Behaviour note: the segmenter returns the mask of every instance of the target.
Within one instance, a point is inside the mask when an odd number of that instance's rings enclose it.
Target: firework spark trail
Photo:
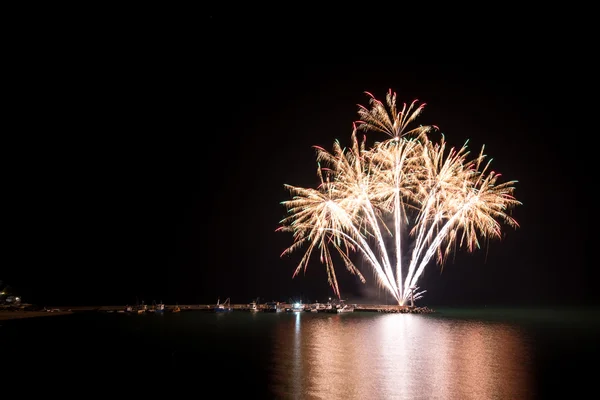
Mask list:
[[[463,231],[463,238],[466,242],[461,241],[461,244],[466,243],[469,251],[473,251],[474,245],[478,245],[477,231],[484,236],[490,235],[500,237],[500,224],[491,217],[489,212],[482,212],[477,208],[482,206],[489,207],[489,203],[481,202],[480,193],[485,192],[486,188],[480,188],[477,194],[474,188],[464,201],[463,205],[445,222],[443,227],[437,232],[426,252],[419,263],[419,267],[416,272],[412,277],[409,285],[414,286],[432,257],[447,237],[450,232],[454,229]],[[512,201],[512,198],[501,195],[498,198],[505,200]],[[469,224],[476,224],[479,229],[469,229]],[[497,208],[505,208],[504,204],[499,204]],[[512,223],[512,219],[508,218],[507,222]],[[470,231],[470,235],[466,234]],[[484,220],[477,220],[481,218]]]
[[[365,217],[365,223],[371,227],[370,232],[374,237],[382,255],[383,272],[387,278],[386,286],[390,285],[393,296],[398,297],[397,293],[398,289],[394,278],[394,274],[385,244],[373,205],[370,199],[372,188],[370,180],[371,176],[367,173],[368,166],[366,165],[367,159],[361,154],[364,150],[358,143],[356,136],[356,130],[354,130],[351,138],[352,142],[352,146],[347,152],[343,150],[337,141],[334,145],[334,150],[333,155],[318,147],[317,159],[320,161],[325,161],[334,166],[337,179],[338,189],[341,190],[343,198],[350,201],[354,207],[349,208],[362,209]]]
[[[396,255],[396,277],[398,289],[398,294],[401,299],[403,297],[402,282],[402,265],[401,242],[401,223],[400,202],[400,198],[397,194],[394,199],[394,219],[395,233]]]
[[[455,242],[457,231],[462,231],[462,236],[458,246],[466,245],[468,251],[474,251],[474,247],[479,247],[478,234],[484,237],[490,236],[500,238],[500,224],[492,217],[494,216],[512,226],[518,226],[515,220],[505,214],[503,210],[519,204],[511,195],[515,181],[507,182],[500,185],[494,185],[499,175],[492,173],[485,175],[489,162],[482,172],[477,171],[485,157],[482,151],[477,159],[466,164],[465,173],[461,174],[464,183],[457,185],[458,192],[447,198],[437,209],[425,240],[420,236],[421,244],[414,254],[410,268],[413,272],[418,260],[419,266],[414,274],[410,272],[405,287],[415,286],[419,278],[432,257],[449,235],[452,240],[448,240],[448,246],[444,251],[439,252],[439,261],[441,265],[450,252],[452,246]],[[422,259],[421,252],[426,241],[430,243]],[[424,230],[425,224],[421,223],[417,226],[421,229],[420,235]],[[438,231],[439,223],[446,221]]]
[[[293,187],[288,185],[285,186],[296,195],[291,201],[284,202],[292,216],[280,221],[285,224],[290,221],[295,233],[295,244],[282,254],[288,253],[296,249],[300,244],[313,238],[294,275],[307,266],[307,262],[314,247],[319,243],[322,251],[326,241],[335,245],[335,238],[349,241],[356,245],[354,238],[360,242],[359,250],[364,253],[376,272],[380,284],[390,291],[398,301],[397,290],[389,279],[390,266],[387,257],[383,257],[384,267],[379,264],[375,255],[358,228],[359,224],[354,221],[354,214],[350,211],[358,206],[369,215],[368,222],[372,224],[377,222],[367,193],[368,184],[363,183],[366,176],[359,164],[361,160],[355,140],[355,146],[352,152],[345,153],[339,144],[335,142],[333,154],[327,152],[323,149],[317,147],[317,157],[320,162],[326,162],[334,167],[329,173],[334,175],[334,182],[323,180],[322,167],[318,169],[321,180],[321,191]],[[334,288],[335,293],[340,294],[329,254],[325,252],[320,259],[326,264],[330,282]],[[348,269],[352,271],[358,271],[346,256],[344,260]],[[335,237],[325,241],[324,232],[329,232]],[[382,249],[383,254],[387,256],[385,245]],[[376,235],[382,240],[380,233],[375,229]],[[352,236],[345,235],[345,231],[351,232]],[[331,226],[326,228],[325,221]],[[340,174],[344,179],[339,179]]]
[[[452,148],[444,160],[445,146],[444,140],[438,145],[433,146],[428,142],[423,151],[424,170],[424,178],[419,189],[424,204],[418,216],[413,230],[417,232],[416,239],[405,283],[405,289],[413,286],[412,281],[417,263],[426,245],[431,242],[434,233],[443,215],[444,207],[439,201],[454,196],[458,186],[464,182],[465,171],[469,172],[469,163],[464,169],[463,165],[466,154],[466,145],[457,152]]]
[[[347,226],[349,227],[353,234],[353,236],[351,236],[342,231],[335,231],[329,228],[323,230],[331,231],[335,235],[339,235],[355,244],[357,248],[361,250],[366,255],[367,259],[371,264],[377,273],[380,283],[390,291],[393,293],[395,289],[390,285],[384,270],[378,261],[376,256],[363,236],[354,223],[349,222]],[[340,219],[348,220],[349,218],[346,211],[338,208],[338,214]],[[334,202],[330,207],[338,207]],[[354,238],[358,239],[359,243],[356,242]]]
[[[283,203],[289,213],[278,230],[292,232],[295,241],[281,256],[297,251],[303,244],[309,244],[293,275],[306,268],[313,250],[319,248],[321,261],[326,267],[329,282],[339,297],[340,293],[329,245],[340,254],[348,270],[365,282],[364,278],[349,256],[350,251],[362,253],[376,274],[378,284],[390,292],[401,306],[407,301],[421,298],[425,292],[416,286],[426,267],[437,252],[437,262],[442,266],[451,252],[463,247],[470,252],[480,247],[479,238],[500,238],[501,232],[499,220],[513,227],[519,226],[506,212],[520,204],[512,195],[516,181],[496,184],[500,175],[488,170],[490,162],[480,171],[485,156],[482,149],[478,157],[467,162],[467,144],[458,150],[452,149],[446,154],[444,138],[438,144],[431,142],[427,136],[434,126],[423,126],[410,130],[406,127],[423,111],[424,103],[416,108],[416,100],[398,112],[396,108],[396,94],[390,91],[386,97],[387,107],[369,93],[371,110],[359,105],[359,129],[378,131],[387,134],[391,138],[367,150],[364,139],[360,145],[356,137],[357,127],[353,130],[351,147],[346,150],[336,140],[332,154],[317,146],[318,175],[322,184],[316,189],[306,189],[285,185],[295,197]],[[416,241],[408,258],[408,271],[404,275],[402,237],[405,226],[408,237]],[[385,240],[387,236],[392,236],[393,253],[388,251]],[[392,253],[395,257],[395,266],[390,259]],[[327,163],[327,168],[321,167],[321,162]],[[393,226],[388,228],[388,216]]]
[[[391,208],[393,215],[394,234],[396,263],[396,275],[395,279],[399,297],[403,298],[402,275],[402,225],[403,217],[406,213],[402,197],[411,198],[411,192],[410,187],[413,183],[409,174],[405,174],[405,169],[411,169],[414,163],[414,156],[420,144],[416,141],[398,140],[394,137],[392,140],[384,142],[379,145],[379,150],[383,149],[383,151],[375,151],[371,157],[375,165],[373,172],[379,184],[374,190],[379,194],[379,199],[383,208],[388,209],[388,199],[391,198],[393,202]]]
[[[343,229],[337,228],[326,227],[320,224],[319,221],[315,222],[319,234],[314,235],[309,247],[294,274],[295,276],[304,266],[305,268],[313,248],[320,240],[326,232],[332,233],[332,237],[328,238],[327,242],[333,243],[339,251],[339,246],[335,244],[335,238],[340,238],[353,244],[364,254],[373,267],[377,274],[380,284],[394,294],[394,289],[389,283],[387,277],[378,261],[376,256],[363,236],[358,229],[355,223],[352,222],[348,213],[333,201],[329,200],[326,205],[329,210],[336,220],[340,221],[340,225],[348,228],[354,235],[346,234]],[[364,278],[360,272],[355,268],[349,258],[343,257],[347,267],[352,272],[358,274],[359,278],[364,282]],[[339,296],[339,290],[337,287],[337,281],[334,273],[329,276],[335,291]],[[298,232],[304,232],[301,224],[294,223]],[[330,261],[330,257],[324,258],[329,271]],[[311,233],[306,238],[298,239],[296,243],[300,243],[300,240],[310,240]],[[282,255],[292,251],[295,249],[287,248]],[[292,190],[303,190],[302,188],[287,187]],[[339,253],[344,255],[344,251]],[[326,245],[320,248],[326,248]],[[296,197],[296,201],[300,200]],[[335,226],[338,224],[331,224]]]
[[[379,278],[391,292],[395,298],[399,299],[397,285],[393,278],[394,274],[385,244],[374,208],[370,199],[372,191],[371,176],[365,172],[369,169],[365,164],[366,160],[363,156],[364,149],[358,143],[355,129],[351,137],[352,143],[351,149],[346,152],[336,143],[334,147],[334,155],[330,154],[319,148],[318,160],[328,161],[335,165],[336,181],[344,199],[349,200],[351,204],[348,208],[362,209],[365,217],[364,222],[370,226],[369,232],[373,235],[380,250],[383,266],[377,263],[376,268]],[[355,234],[361,233],[355,230]]]

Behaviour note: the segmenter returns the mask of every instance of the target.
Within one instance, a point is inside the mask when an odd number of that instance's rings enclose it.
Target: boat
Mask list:
[[[181,308],[176,304],[177,305],[173,308],[171,310],[172,313],[176,313],[181,312]]]
[[[259,309],[256,301],[252,301],[249,305],[248,308],[249,311],[254,312],[260,311]]]
[[[220,303],[220,299],[218,299],[217,303],[213,309],[214,312],[220,312],[218,313],[225,312],[229,312],[233,310],[230,303],[230,298],[227,298],[224,303]]]
[[[281,310],[281,309],[278,302],[267,302],[265,308],[262,310],[265,312],[280,312]]]
[[[291,308],[287,309],[286,310],[286,311],[293,312],[300,312],[304,311],[304,305],[301,303],[303,302],[295,302],[297,303],[293,303]]]
[[[336,311],[337,313],[341,313],[354,312],[354,307],[347,304],[343,301],[340,301],[340,304],[337,306]]]
[[[140,314],[145,313],[148,307],[147,306],[142,300],[141,304],[140,304],[136,296],[136,305],[132,307],[128,306],[126,307],[126,311],[129,312],[136,314]]]
[[[354,307],[348,305],[344,305],[336,309],[337,313],[341,313],[354,312]]]
[[[329,301],[329,302],[325,304],[325,306],[320,309],[319,308],[319,312],[332,313],[336,313],[337,311],[335,306]]]
[[[141,305],[137,305],[135,309],[134,308],[134,313],[141,314],[146,312],[148,308],[146,304],[142,301]]]
[[[162,301],[161,302],[155,305],[155,312],[158,313],[164,313],[165,309],[165,306]]]

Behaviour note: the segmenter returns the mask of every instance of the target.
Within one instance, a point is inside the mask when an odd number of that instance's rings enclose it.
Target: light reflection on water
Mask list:
[[[525,399],[533,397],[533,380],[526,338],[521,331],[509,325],[476,321],[449,321],[421,315],[393,314],[367,316],[355,314],[316,314],[298,313],[288,320],[282,319],[277,325],[272,361],[271,379],[273,395],[278,398],[349,399]]]
[[[158,370],[165,381],[177,383],[165,386],[173,398],[185,397],[203,387],[218,388],[220,398],[295,399],[475,399],[588,398],[587,393],[597,391],[597,367],[599,360],[600,310],[572,309],[442,309],[431,315],[361,313],[340,314],[235,312],[218,314],[199,312],[166,313],[161,316],[94,313],[76,313],[72,315],[0,321],[0,347],[3,365],[10,366],[2,370],[0,382],[10,382],[15,386],[37,388],[35,381],[67,382],[72,393],[86,392],[90,377],[110,374],[104,386],[114,396],[113,379],[146,382]],[[156,385],[128,385],[136,397],[145,397],[139,392],[147,388],[155,398]],[[64,386],[43,387],[45,398],[54,391],[63,396]],[[173,395],[175,390],[183,392],[181,396]]]

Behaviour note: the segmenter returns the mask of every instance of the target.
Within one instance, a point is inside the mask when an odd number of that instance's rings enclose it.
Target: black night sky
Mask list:
[[[257,297],[264,301],[303,297],[308,302],[333,296],[323,266],[315,259],[304,276],[291,277],[301,252],[287,260],[278,256],[292,241],[291,235],[274,232],[285,211],[279,203],[288,198],[283,183],[309,187],[316,183],[314,144],[330,149],[335,138],[348,145],[358,103],[367,105],[366,90],[382,100],[390,87],[401,102],[417,99],[428,104],[418,123],[439,125],[449,144],[459,147],[468,139],[473,154],[485,145],[493,167],[508,180],[519,180],[515,196],[524,203],[513,214],[522,227],[504,229],[505,237],[472,254],[460,253],[441,270],[430,265],[420,285],[428,291],[421,305],[545,305],[598,303],[597,274],[591,260],[595,182],[592,178],[596,111],[589,111],[593,96],[591,67],[576,50],[560,53],[552,35],[538,46],[507,45],[480,53],[475,44],[465,49],[465,57],[427,54],[422,46],[397,52],[368,54],[365,48],[342,52],[343,45],[351,48],[354,38],[313,47],[300,36],[292,40],[242,29],[230,33],[234,25],[218,15],[202,20],[200,32],[181,40],[189,32],[132,36],[113,48],[104,48],[100,37],[81,47],[51,43],[39,37],[30,48],[29,57],[45,61],[44,68],[23,61],[24,90],[19,96],[21,122],[5,143],[7,190],[5,258],[0,276],[30,303],[52,305],[102,305],[134,303],[138,300],[185,304],[212,303],[230,297],[233,303],[246,303]],[[385,293],[377,290],[367,270],[368,284],[362,285],[340,265],[337,272],[343,297],[360,302],[386,302]],[[385,137],[368,133],[369,144]]]

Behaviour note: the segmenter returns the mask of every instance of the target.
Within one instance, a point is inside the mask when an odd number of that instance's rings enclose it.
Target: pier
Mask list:
[[[26,307],[0,309],[0,321],[5,320],[47,316],[69,315],[75,313],[125,313],[126,306],[80,306],[66,307],[45,307],[42,309],[37,308],[33,309]],[[418,314],[427,314],[435,312],[427,307],[415,307],[392,305],[352,304],[353,312],[405,313]],[[214,312],[214,308],[217,304],[192,304],[188,305],[165,305],[165,312],[170,313],[174,308],[179,307],[181,312]],[[232,304],[230,309],[241,312],[250,312],[249,304]],[[278,303],[278,311],[286,313],[286,309],[291,309],[293,305],[286,303]],[[259,312],[267,311],[267,304],[260,304],[256,306]],[[319,310],[318,313],[338,313],[334,310]],[[309,312],[308,308],[301,312]],[[271,309],[270,312],[275,311]]]
[[[434,311],[424,307],[416,307],[393,305],[369,304],[351,304],[355,312],[373,312],[396,313],[426,313]],[[82,312],[115,312],[124,310],[126,306],[100,306],[58,307],[57,309],[61,311]],[[178,306],[182,312],[195,311],[203,311],[207,312],[212,311],[216,304],[190,304],[186,305],[164,305],[167,312]],[[232,310],[245,311],[249,311],[249,304],[231,304]],[[278,308],[282,310],[292,308],[293,304],[285,303],[279,303]],[[257,307],[261,312],[267,309],[267,304],[258,304]],[[309,304],[304,305],[309,307]]]

